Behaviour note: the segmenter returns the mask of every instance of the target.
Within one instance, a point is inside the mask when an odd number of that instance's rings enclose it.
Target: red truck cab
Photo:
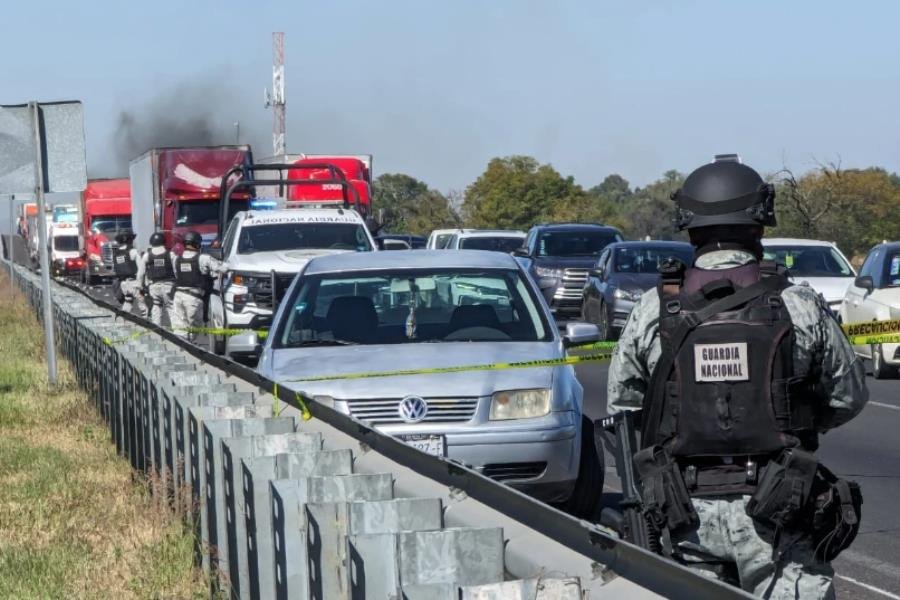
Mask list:
[[[368,163],[356,156],[320,155],[306,155],[293,163],[298,167],[288,171],[288,179],[333,180],[334,176],[331,170],[315,166],[306,167],[303,165],[315,165],[330,164],[337,168],[354,189],[359,197],[359,211],[363,217],[371,215],[371,182],[370,157]],[[289,202],[302,202],[317,206],[343,203],[345,194],[342,186],[334,183],[323,183],[322,185],[292,186],[288,188],[287,198]],[[350,191],[347,199],[353,207],[355,199]]]
[[[137,248],[146,249],[151,233],[162,230],[166,239],[166,247],[181,252],[183,236],[190,230],[202,235],[204,247],[209,246],[218,236],[220,189],[223,176],[234,167],[253,163],[249,146],[219,146],[215,147],[167,148],[153,149],[131,161],[130,174],[134,200],[133,221]],[[248,193],[236,193],[231,200],[229,214],[248,209]]]
[[[94,284],[103,278],[112,276],[112,251],[116,234],[121,231],[131,231],[131,202],[130,183],[128,179],[90,179],[81,195],[81,236],[83,241],[84,257],[82,278],[85,283]]]

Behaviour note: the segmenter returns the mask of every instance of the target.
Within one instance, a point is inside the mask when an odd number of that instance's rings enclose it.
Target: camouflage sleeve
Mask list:
[[[637,409],[641,407],[650,376],[659,357],[660,349],[658,333],[659,303],[657,292],[654,288],[644,294],[634,305],[614,351],[608,374],[607,409],[610,414],[623,410]]]
[[[794,361],[800,375],[807,374],[811,368],[819,371],[819,382],[824,392],[827,405],[822,407],[819,429],[825,430],[841,425],[856,416],[868,401],[864,363],[856,354],[830,310],[819,295],[811,288],[802,285],[789,288],[782,294],[794,325],[796,340]]]
[[[199,263],[201,272],[211,277],[216,275],[225,271],[225,268],[222,262],[208,255],[205,254],[200,257]]]

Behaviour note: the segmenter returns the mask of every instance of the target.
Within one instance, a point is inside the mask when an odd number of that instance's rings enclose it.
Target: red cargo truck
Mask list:
[[[332,165],[341,171],[344,178],[356,189],[360,203],[360,211],[363,217],[372,215],[371,204],[371,155],[350,156],[342,155],[304,155],[293,162],[298,168],[288,171],[288,179],[314,179],[328,180],[333,179],[333,171],[320,167],[323,163]],[[295,186],[288,188],[287,200],[307,203],[318,206],[342,203],[346,194],[342,186],[332,183],[324,183],[320,186]]]
[[[128,179],[90,179],[81,195],[81,235],[84,254],[84,267],[82,271],[82,281],[92,285],[98,283],[101,279],[112,276],[112,253],[116,234],[122,231],[131,231],[131,203],[130,184]]]
[[[220,190],[223,176],[235,167],[253,164],[250,146],[217,146],[213,147],[167,148],[153,149],[132,160],[129,169],[132,193],[132,223],[136,236],[135,247],[142,249],[147,247],[150,235],[157,230],[165,234],[167,247],[180,253],[184,234],[192,230],[202,235],[204,247],[208,247],[216,238],[218,233]],[[229,209],[229,219],[235,212],[248,209],[248,193],[233,195]]]

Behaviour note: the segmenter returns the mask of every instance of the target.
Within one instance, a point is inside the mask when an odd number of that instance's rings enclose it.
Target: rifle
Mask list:
[[[608,507],[602,510],[600,519],[602,524],[617,531],[622,539],[642,547],[654,553],[661,554],[660,534],[652,524],[645,511],[636,478],[632,459],[637,447],[635,432],[635,411],[625,410],[595,422],[595,435],[600,434],[599,428],[607,432],[613,433],[616,441],[614,448],[608,448],[616,460],[616,469],[622,485],[622,496],[618,510]]]

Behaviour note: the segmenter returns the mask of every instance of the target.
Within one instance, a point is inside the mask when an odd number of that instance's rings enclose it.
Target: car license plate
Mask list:
[[[397,436],[404,442],[424,452],[432,455],[441,457],[445,456],[446,450],[446,444],[444,435],[407,435]]]

